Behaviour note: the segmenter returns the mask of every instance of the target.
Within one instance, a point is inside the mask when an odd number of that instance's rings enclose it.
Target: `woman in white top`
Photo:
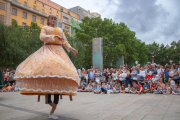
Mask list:
[[[120,85],[121,87],[124,80],[121,69],[119,72],[119,79]]]
[[[146,71],[142,68],[144,67],[141,67],[140,74],[140,79],[143,80],[146,75]]]
[[[114,72],[112,74],[113,80],[117,80],[118,79],[117,74],[115,69]]]

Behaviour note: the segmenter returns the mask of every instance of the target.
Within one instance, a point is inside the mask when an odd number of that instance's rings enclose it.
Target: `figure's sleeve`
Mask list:
[[[63,31],[62,30],[63,34],[63,37],[62,44],[65,49],[69,52],[71,47],[71,46],[68,42],[66,37]]]
[[[42,27],[40,35],[40,40],[46,43],[56,41],[54,39],[55,35],[47,35],[46,31],[46,27]]]

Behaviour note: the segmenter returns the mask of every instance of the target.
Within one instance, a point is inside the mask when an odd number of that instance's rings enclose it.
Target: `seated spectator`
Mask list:
[[[139,83],[138,81],[138,89],[137,93],[140,94],[143,92],[143,88],[140,81]]]
[[[94,90],[95,95],[97,93],[101,93],[101,83],[98,83],[97,89]]]
[[[143,86],[143,91],[146,93],[148,93],[150,89],[148,84],[147,83],[146,81]]]
[[[101,91],[105,93],[106,94],[107,94],[108,86],[106,81],[105,81],[102,86]]]
[[[84,85],[85,83],[86,85],[85,80],[82,80],[80,83],[82,87]]]
[[[150,89],[151,93],[152,93],[157,89],[156,84],[157,83],[152,83],[152,85]]]
[[[108,81],[107,85],[107,89],[110,90],[111,89],[110,84]]]
[[[118,80],[115,81],[115,86],[116,90],[120,90],[120,84]]]
[[[86,92],[86,86],[87,85],[83,84],[81,92]]]
[[[166,83],[166,94],[171,94],[171,88],[169,83]]]
[[[81,92],[82,88],[81,84],[78,88],[77,92]]]
[[[177,83],[176,85],[175,83],[174,88],[172,92],[172,94],[175,94],[173,95],[178,94],[179,94],[179,87]]]
[[[138,88],[137,84],[133,82],[133,84],[132,82],[133,86],[130,91],[131,93],[136,94],[138,89]]]
[[[172,78],[169,78],[169,79],[171,90],[173,90],[175,83],[174,79],[173,81]]]
[[[15,83],[13,83],[12,88],[13,93],[15,90],[16,92],[15,87]]]
[[[4,84],[6,85],[2,88],[2,92],[7,92],[8,88],[7,90],[7,84]]]
[[[159,84],[163,93],[166,93],[165,86],[165,84],[164,84],[162,79],[161,78],[157,84],[158,86]]]
[[[112,90],[113,88],[113,87],[115,84],[113,79],[111,79],[110,86]]]
[[[162,89],[160,85],[158,85],[157,88],[157,90],[154,90],[154,93],[157,94],[163,94]]]
[[[11,83],[9,83],[9,86],[7,88],[8,92],[11,92],[12,88]]]
[[[86,89],[87,92],[92,92],[92,85],[90,83]]]
[[[125,91],[126,93],[130,93],[131,88],[132,89],[130,84],[129,83],[127,88],[125,88]]]
[[[125,84],[123,84],[120,89],[120,93],[125,93]]]
[[[93,82],[92,87],[93,92],[95,89],[97,89],[97,83],[95,82]]]

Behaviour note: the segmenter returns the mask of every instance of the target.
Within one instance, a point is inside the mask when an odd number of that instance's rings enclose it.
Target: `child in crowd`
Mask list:
[[[179,94],[179,87],[177,83],[176,85],[175,83],[174,88],[172,92],[172,94]]]
[[[85,80],[82,80],[80,84],[81,84],[82,87],[85,83]]]
[[[117,91],[120,91],[120,84],[118,80],[116,80],[115,83],[115,87]]]
[[[113,79],[111,79],[110,86],[112,90],[113,88],[113,87],[115,84]]]
[[[110,83],[108,81],[107,86],[107,90],[110,90]]]
[[[6,85],[2,88],[2,92],[7,92],[7,84],[4,84]]]
[[[167,83],[168,81],[170,68],[167,66],[164,72],[164,78],[165,78],[164,82]]]
[[[81,90],[81,92],[86,92],[86,85],[84,83]]]
[[[132,89],[130,84],[129,83],[127,88],[125,88],[125,91],[126,93],[130,93],[131,88]]]
[[[148,84],[147,83],[146,81],[143,86],[144,92],[147,93],[148,93],[150,89]]]
[[[169,78],[170,86],[172,90],[173,90],[175,83],[174,79],[173,81],[172,78]]]
[[[123,84],[120,89],[120,93],[125,93],[125,84]]]
[[[97,93],[101,93],[101,83],[98,83],[97,89],[94,90],[95,95]]]
[[[166,83],[166,94],[171,94],[171,88],[169,83]]]
[[[133,82],[133,86],[130,91],[131,93],[136,94],[136,93],[138,89],[137,84]]]
[[[15,83],[13,83],[12,88],[13,93],[15,90],[16,92],[15,87]]]
[[[105,81],[102,86],[101,91],[105,93],[106,94],[107,94],[108,86],[106,81]]]
[[[96,88],[97,90],[97,83],[95,82],[93,82],[92,88],[93,92]]]
[[[90,83],[86,89],[87,92],[92,92],[92,85]]]
[[[77,92],[81,92],[82,88],[81,84],[79,87],[78,85],[78,89]]]
[[[10,82],[9,85],[7,88],[8,92],[11,92],[12,87]]]
[[[160,85],[158,85],[157,88],[157,90],[154,90],[154,93],[157,94],[163,94],[162,89]]]
[[[143,92],[143,88],[140,81],[139,83],[138,81],[138,89],[137,93],[140,94]]]
[[[152,83],[152,85],[150,89],[152,93],[157,89],[156,84],[157,83]]]

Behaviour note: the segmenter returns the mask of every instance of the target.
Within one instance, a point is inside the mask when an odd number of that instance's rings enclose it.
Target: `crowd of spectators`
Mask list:
[[[78,74],[81,79],[80,84],[77,91],[80,92],[94,92],[95,94],[106,93],[104,94],[110,93],[114,94],[118,93],[122,93],[143,94],[147,93],[162,94],[179,94],[180,90],[180,62],[176,64],[172,64],[172,65],[167,64],[164,66],[157,64],[152,61],[152,63],[149,62],[143,66],[139,64],[136,65],[138,66],[134,66],[131,68],[127,66],[126,67],[120,66],[120,68],[119,69],[113,68],[106,68],[102,70],[102,69],[98,71],[97,69],[91,66],[91,69],[87,69],[77,70]]]
[[[14,92],[15,90],[15,82],[13,78],[15,73],[15,70],[10,71],[7,67],[6,71],[3,71],[4,85],[4,86],[1,91],[2,92],[12,92],[10,91]]]

